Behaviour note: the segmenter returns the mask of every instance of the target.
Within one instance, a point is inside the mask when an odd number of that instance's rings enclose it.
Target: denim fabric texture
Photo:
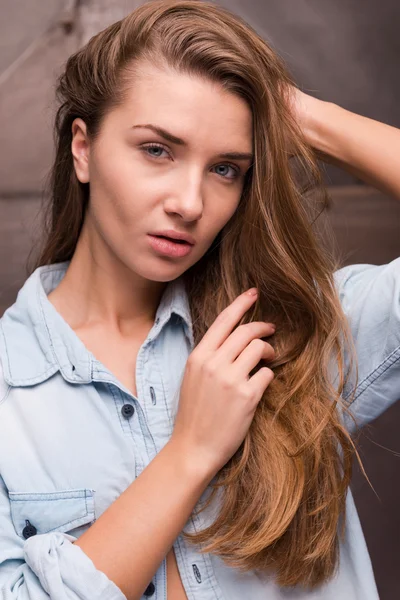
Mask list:
[[[161,299],[154,324],[138,353],[136,368],[137,398],[90,352],[46,297],[60,282],[70,263],[66,262],[38,268],[26,281],[13,305],[3,315],[0,326],[0,600],[43,600],[47,598],[75,600],[125,600],[125,595],[73,542],[98,518],[144,469],[170,438],[179,401],[179,391],[187,358],[193,347],[193,334],[186,291],[181,277],[169,283]],[[374,419],[400,397],[400,258],[386,265],[352,265],[335,272],[335,281],[340,299],[351,326],[359,363],[359,376],[352,411],[361,426]],[[352,495],[350,490],[347,496],[346,536],[340,547],[340,566],[333,580],[311,592],[298,588],[280,589],[270,577],[254,572],[242,574],[226,565],[216,556],[201,553],[178,536],[174,544],[180,575],[189,600],[282,600],[291,598],[313,600],[378,600],[378,595],[370,560]],[[210,507],[198,516],[192,515],[183,530],[193,532],[212,522],[218,508],[218,494]],[[155,600],[166,599],[166,563],[164,559],[153,579]],[[356,383],[350,380],[343,396],[349,397]],[[352,430],[353,423],[344,415],[345,425]],[[208,487],[201,500],[210,492]]]

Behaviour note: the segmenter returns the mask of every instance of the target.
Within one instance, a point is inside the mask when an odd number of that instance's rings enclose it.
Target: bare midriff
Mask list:
[[[167,600],[188,600],[182,583],[177,565],[174,549],[172,547],[167,556]]]

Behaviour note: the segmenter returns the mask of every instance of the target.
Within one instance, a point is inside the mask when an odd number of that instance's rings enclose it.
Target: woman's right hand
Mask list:
[[[180,400],[173,433],[170,440],[179,450],[192,458],[195,464],[205,465],[211,478],[221,469],[237,450],[244,439],[249,428],[259,401],[274,376],[272,370],[263,366],[250,378],[249,373],[255,368],[261,359],[270,360],[274,359],[274,350],[271,345],[259,338],[274,334],[275,328],[271,323],[257,322],[240,325],[233,331],[242,317],[253,304],[257,296],[245,292],[239,296],[225,309],[219,315],[188,358],[180,392]]]

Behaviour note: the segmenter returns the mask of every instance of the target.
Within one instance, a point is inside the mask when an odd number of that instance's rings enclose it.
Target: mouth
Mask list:
[[[153,233],[153,236],[161,239],[164,239],[171,242],[185,245],[193,245],[191,244],[190,244],[184,240],[181,240],[161,235],[154,235]]]
[[[159,230],[158,232],[152,232],[149,234],[157,238],[166,240],[166,241],[180,244],[184,245],[185,244],[192,246],[197,242],[189,233],[176,230],[172,229],[167,229],[163,230]]]
[[[166,236],[159,235],[149,234],[149,242],[154,251],[161,255],[172,257],[180,258],[188,255],[193,249],[193,245],[184,240],[173,239]]]

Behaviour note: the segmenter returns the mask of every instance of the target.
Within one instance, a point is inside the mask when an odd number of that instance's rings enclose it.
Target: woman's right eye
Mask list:
[[[141,150],[142,150],[148,155],[153,158],[162,158],[162,151],[167,152],[165,153],[169,154],[167,149],[163,146],[160,144],[153,144],[155,143],[141,146]],[[153,150],[158,151],[158,153],[154,154],[148,151]]]

